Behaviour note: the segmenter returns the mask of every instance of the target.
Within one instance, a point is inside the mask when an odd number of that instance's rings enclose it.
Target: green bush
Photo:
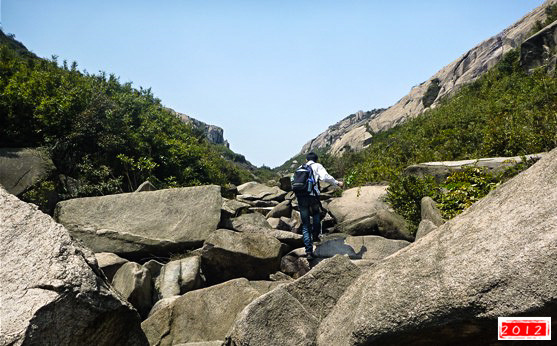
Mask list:
[[[421,199],[426,196],[435,196],[437,193],[438,186],[432,176],[428,176],[421,178],[413,176],[400,175],[393,178],[387,190],[387,201],[399,215],[403,216],[409,223],[411,231],[414,235],[421,220]]]
[[[504,56],[499,64],[474,82],[463,87],[450,98],[442,100],[438,106],[389,130],[374,134],[372,143],[359,154],[358,160],[352,161],[351,166],[345,167],[345,179],[355,186],[384,181],[390,181],[401,173],[407,166],[423,162],[461,160],[497,156],[515,156],[547,151],[557,147],[557,79],[540,71],[528,75],[518,66],[519,53],[515,50]]]
[[[120,83],[117,77],[103,72],[96,75],[79,72],[76,63],[69,65],[64,61],[60,66],[54,56],[52,60],[40,59],[27,51],[25,47],[1,33],[0,41],[0,147],[47,147],[56,167],[55,175],[62,175],[72,178],[77,184],[72,190],[58,191],[63,198],[98,195],[135,190],[143,181],[149,179],[159,188],[208,184],[240,184],[252,176],[242,164],[246,160],[208,142],[202,134],[183,122],[174,114],[163,106],[149,89],[134,89],[130,83]]]
[[[465,170],[455,172],[448,176],[445,182],[441,186],[440,192],[432,196],[438,203],[438,206],[442,213],[445,219],[450,219],[457,215],[477,201],[482,198],[499,185],[500,179],[493,175],[483,168],[475,166],[471,166],[464,169]]]
[[[432,197],[436,201],[444,219],[451,219],[482,198],[499,185],[532,166],[537,160],[523,157],[521,162],[514,164],[498,174],[493,174],[483,167],[473,166],[466,167],[462,170],[451,173],[442,183],[436,183],[432,176],[427,176],[420,178],[414,176],[398,175],[392,179],[387,190],[387,201],[397,213],[404,217],[410,223],[411,231],[415,232],[421,220],[421,199],[426,196]]]

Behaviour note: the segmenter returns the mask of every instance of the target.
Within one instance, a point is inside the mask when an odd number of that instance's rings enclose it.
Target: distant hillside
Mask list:
[[[220,129],[180,115],[163,107],[150,89],[134,89],[130,83],[120,83],[116,76],[103,73],[97,75],[81,73],[77,68],[77,64],[43,59],[28,51],[23,44],[0,32],[0,139],[0,147],[45,147],[56,168],[49,181],[42,186],[57,192],[61,198],[69,198],[132,191],[145,180],[149,180],[159,188],[205,184],[239,184],[256,178],[253,174],[257,170],[241,155],[235,154],[227,148]],[[195,127],[201,124],[209,131],[205,132]]]

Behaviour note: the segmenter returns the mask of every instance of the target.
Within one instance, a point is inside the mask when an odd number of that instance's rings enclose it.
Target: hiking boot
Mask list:
[[[307,255],[307,260],[310,261],[316,258],[313,252],[309,253]]]

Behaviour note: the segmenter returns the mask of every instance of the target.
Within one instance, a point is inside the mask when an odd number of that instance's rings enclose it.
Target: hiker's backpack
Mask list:
[[[309,195],[311,191],[315,189],[317,183],[314,176],[313,171],[310,165],[303,164],[295,171],[292,180],[292,188],[293,192],[297,195]]]

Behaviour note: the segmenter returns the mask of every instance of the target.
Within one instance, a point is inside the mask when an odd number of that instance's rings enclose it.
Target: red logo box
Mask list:
[[[551,340],[551,317],[498,317],[498,340]]]

